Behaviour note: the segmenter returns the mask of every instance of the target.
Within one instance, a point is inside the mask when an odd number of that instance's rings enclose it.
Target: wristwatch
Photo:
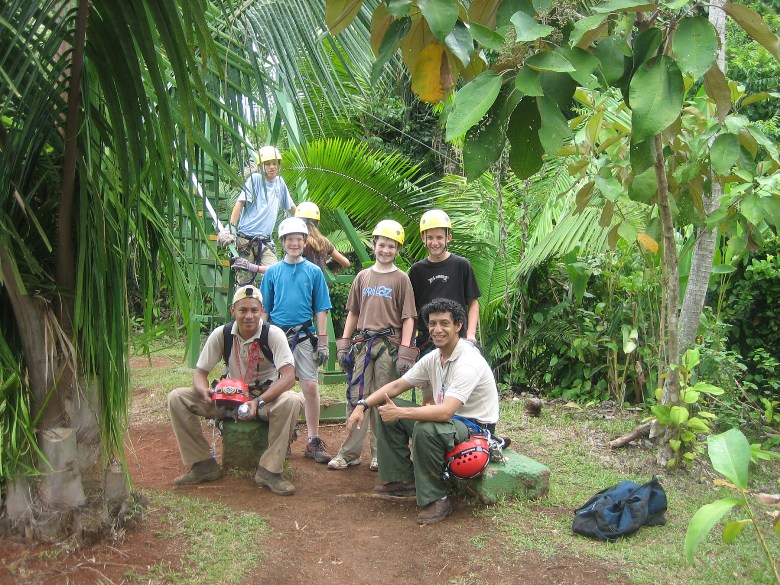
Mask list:
[[[259,413],[262,408],[266,405],[266,402],[262,399],[258,397],[255,399],[256,403],[256,418],[259,418]]]
[[[361,399],[356,402],[356,406],[361,405],[359,406],[363,406],[364,410],[365,411],[366,411],[370,408],[365,399]]]

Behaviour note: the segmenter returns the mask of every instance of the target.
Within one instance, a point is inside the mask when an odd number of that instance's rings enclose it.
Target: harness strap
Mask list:
[[[290,348],[293,351],[301,339],[308,338],[315,350],[317,346],[317,337],[310,331],[310,327],[312,327],[312,321],[308,320],[307,322],[296,326],[281,326],[281,328],[286,334]]]
[[[354,369],[354,362],[352,358],[352,351],[348,352],[345,360],[347,367],[347,381],[346,398],[348,403],[354,408],[359,400],[363,399],[365,382],[365,372],[372,359],[371,356],[373,344],[375,340],[382,339],[385,345],[378,352],[376,358],[378,358],[383,350],[388,349],[389,353],[393,351],[392,345],[387,338],[395,334],[395,329],[391,327],[376,331],[362,330],[359,334],[355,341],[354,347],[365,340],[365,357],[362,371],[356,379],[353,379]],[[351,387],[358,383],[358,398],[353,402],[351,394]]]

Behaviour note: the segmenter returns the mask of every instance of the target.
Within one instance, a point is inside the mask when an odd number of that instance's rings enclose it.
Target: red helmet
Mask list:
[[[486,436],[482,435],[472,435],[470,439],[463,442],[457,445],[445,455],[447,470],[453,475],[462,479],[469,479],[476,478],[482,475],[490,460],[490,447]]]
[[[241,379],[225,378],[219,381],[212,392],[212,398],[216,406],[227,408],[236,408],[242,404],[248,402],[250,398],[247,385]]]

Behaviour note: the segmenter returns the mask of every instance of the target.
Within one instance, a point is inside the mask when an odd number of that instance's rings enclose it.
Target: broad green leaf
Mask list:
[[[653,11],[655,8],[655,4],[646,0],[609,0],[594,7],[593,11],[597,13],[622,12],[636,12]]]
[[[699,381],[692,388],[698,392],[707,394],[712,395],[721,395],[725,392],[723,389],[710,383]]]
[[[362,5],[362,0],[327,0],[325,12],[325,21],[332,35],[336,35],[349,26],[359,12]]]
[[[579,48],[572,49],[565,47],[558,47],[555,52],[563,56],[575,69],[575,71],[570,72],[571,77],[582,86],[588,88],[595,89],[597,81],[593,74],[600,64],[599,60],[592,54]]]
[[[494,103],[501,89],[502,81],[501,76],[492,71],[487,71],[467,84],[456,93],[452,109],[447,118],[446,131],[446,140],[452,140],[463,135],[485,115]]]
[[[596,47],[594,54],[599,59],[600,65],[598,70],[601,78],[606,85],[612,86],[623,76],[625,67],[625,56],[621,49],[622,40],[611,36],[600,41]]]
[[[709,436],[707,440],[708,446],[708,453],[714,469],[738,487],[746,490],[748,479],[748,468],[751,452],[750,445],[742,432],[737,429],[733,428],[723,433]]]
[[[769,51],[776,59],[780,60],[780,42],[778,38],[770,29],[758,13],[744,5],[735,3],[728,3],[724,6],[724,10],[755,40]]]
[[[671,58],[662,55],[651,60],[638,69],[631,80],[629,90],[632,113],[632,129],[636,140],[641,142],[658,134],[667,128],[680,116],[684,91],[682,75],[677,65]]]
[[[474,40],[482,46],[493,51],[500,51],[505,40],[503,36],[497,32],[476,23],[472,22],[469,25],[469,29]]]
[[[371,23],[370,44],[375,57],[379,57],[381,53],[381,45],[386,33],[391,25],[396,19],[388,13],[384,4],[380,4],[374,12],[372,16]]]
[[[479,123],[471,128],[466,134],[463,151],[464,170],[468,181],[476,179],[483,173],[499,158],[505,147],[506,141],[506,129],[510,115],[522,97],[521,93],[514,90],[511,85],[505,85],[502,89],[498,97],[486,116],[481,119]]]
[[[574,27],[569,39],[570,46],[574,47],[579,46],[581,41],[584,41],[587,34],[600,29],[607,16],[603,13],[598,15],[594,15],[579,19],[575,22]],[[588,41],[586,46],[591,44]]]
[[[450,51],[462,64],[464,68],[468,67],[472,53],[474,49],[474,42],[468,28],[462,22],[457,21],[453,29],[447,36],[445,40],[445,44]]]
[[[575,67],[562,55],[558,53],[550,51],[543,51],[533,55],[525,60],[525,65],[538,71],[565,72],[572,72],[576,71]]]
[[[596,186],[600,193],[609,201],[616,202],[624,191],[619,181],[613,177],[609,177],[605,178],[599,175],[595,177]]]
[[[539,72],[527,67],[523,67],[517,74],[515,80],[515,87],[525,95],[538,97],[544,95],[540,82]]]
[[[680,440],[670,439],[669,441],[669,445],[671,448],[673,452],[677,453],[679,450],[681,445],[681,441]]]
[[[671,10],[678,10],[687,4],[692,0],[673,0],[669,1],[663,1],[658,4],[665,7]]]
[[[388,13],[397,18],[401,18],[407,16],[409,11],[412,6],[412,0],[390,0],[386,3]]]
[[[483,27],[491,30],[496,27],[496,19],[497,11],[501,4],[501,0],[472,0],[468,8],[468,18],[471,24],[475,23]]]
[[[651,407],[651,412],[655,415],[657,420],[662,424],[666,425],[671,424],[670,410],[668,406],[658,404]],[[662,392],[664,390],[658,389]]]
[[[711,432],[711,428],[709,426],[705,421],[698,417],[691,417],[687,422],[688,428],[697,433],[707,433]]]
[[[580,213],[583,211],[590,201],[595,187],[595,182],[589,181],[578,190],[575,199],[576,205],[574,214]]]
[[[632,225],[626,221],[623,221],[618,227],[618,234],[627,242],[632,243],[636,240],[637,236],[637,229]],[[637,346],[633,343],[633,347],[630,351],[626,351],[626,345],[624,345],[624,353],[630,353]]]
[[[539,77],[540,83],[546,97],[551,99],[563,110],[569,107],[572,101],[577,84],[568,73],[555,72],[549,71],[541,71]]]
[[[747,525],[752,524],[752,520],[748,519],[744,519],[740,520],[729,520],[724,526],[722,534],[722,541],[727,544],[732,544]]]
[[[679,406],[672,406],[670,412],[670,419],[672,423],[677,425],[681,425],[686,422],[689,418],[689,413],[687,408]]]
[[[685,351],[681,360],[684,367],[688,372],[696,368],[700,363],[700,352],[698,348],[694,347]]]
[[[496,12],[496,27],[499,28],[511,25],[511,17],[518,12],[522,12],[530,16],[534,16],[536,12],[531,0],[502,0],[500,3]]]
[[[724,175],[728,174],[733,166],[737,161],[740,155],[740,144],[736,135],[729,133],[723,133],[716,138],[711,147],[710,156],[711,164],[714,171],[720,175]]]
[[[511,16],[511,22],[515,27],[518,42],[531,42],[544,37],[556,30],[551,26],[540,24],[533,18],[523,12],[517,12]]]
[[[553,0],[532,0],[532,3],[537,13],[541,12],[545,12],[549,10],[553,4]]]
[[[654,166],[650,167],[641,173],[634,176],[628,189],[628,195],[632,200],[650,204],[657,191],[657,180]]]
[[[762,214],[759,204],[760,197],[752,193],[748,193],[742,200],[739,207],[740,212],[747,220],[752,225],[757,226],[761,220]]]
[[[731,108],[731,93],[728,82],[722,70],[717,67],[717,65],[713,65],[707,72],[704,77],[704,87],[707,95],[715,101],[718,118],[719,122],[724,122]]]
[[[743,505],[745,500],[741,498],[730,497],[723,499],[704,505],[695,513],[690,522],[687,529],[684,546],[685,554],[688,562],[692,564],[695,552],[701,539],[706,536],[720,519],[735,506]]]
[[[529,178],[541,168],[543,150],[538,132],[541,124],[541,118],[536,103],[535,98],[525,97],[515,108],[511,116],[507,132],[507,137],[511,146],[509,161],[510,166],[519,179]]]
[[[607,201],[602,209],[602,212],[598,223],[600,227],[607,228],[611,225],[615,207],[615,201]],[[613,238],[609,243],[610,247],[615,247],[618,235],[617,230],[618,225],[615,225],[610,232]]]
[[[743,107],[769,99],[776,98],[780,97],[780,94],[776,92],[757,92],[759,93],[752,94],[746,97],[739,102],[740,107]]]
[[[756,140],[756,142],[766,150],[771,159],[780,165],[780,157],[776,145],[764,135],[762,131],[752,125],[748,127],[748,131],[752,137]]]
[[[633,44],[633,66],[634,70],[654,57],[655,57],[663,39],[663,34],[659,28],[650,28],[641,32],[636,38]]]
[[[631,167],[635,175],[644,175],[646,171],[652,172],[655,186],[656,185],[653,195],[657,189],[657,185],[655,177],[654,162],[655,152],[652,140],[638,141],[632,133],[630,147],[630,159]]]
[[[780,226],[780,193],[776,193],[766,197],[761,197],[759,200],[759,207],[767,224],[774,226],[776,233]]]
[[[695,16],[682,19],[678,24],[673,37],[672,45],[674,57],[683,73],[690,74],[696,81],[702,76],[714,65],[719,44],[717,34],[714,28],[707,18],[703,16]]]
[[[718,264],[713,266],[712,271],[713,274],[729,274],[735,272],[736,268],[734,266],[727,264]]]
[[[537,103],[541,119],[541,125],[539,131],[539,137],[545,152],[552,157],[558,150],[571,135],[571,131],[565,118],[556,104],[548,98],[544,97],[537,97]]]
[[[425,19],[431,31],[438,40],[443,43],[453,29],[458,18],[458,3],[454,0],[418,0],[417,4]]]
[[[384,66],[392,57],[396,50],[401,40],[406,34],[410,30],[411,22],[409,18],[404,18],[394,21],[390,24],[382,39],[379,49],[379,55],[376,61],[372,64],[371,75],[371,79],[372,83],[376,83],[383,72]]]
[[[693,390],[687,390],[683,393],[682,400],[687,404],[692,404],[697,402],[701,394]]]

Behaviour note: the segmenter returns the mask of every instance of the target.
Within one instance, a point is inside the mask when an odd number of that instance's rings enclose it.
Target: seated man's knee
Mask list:
[[[415,424],[413,434],[413,438],[422,437],[430,437],[438,434],[437,426],[435,422],[427,421],[419,421]]]

